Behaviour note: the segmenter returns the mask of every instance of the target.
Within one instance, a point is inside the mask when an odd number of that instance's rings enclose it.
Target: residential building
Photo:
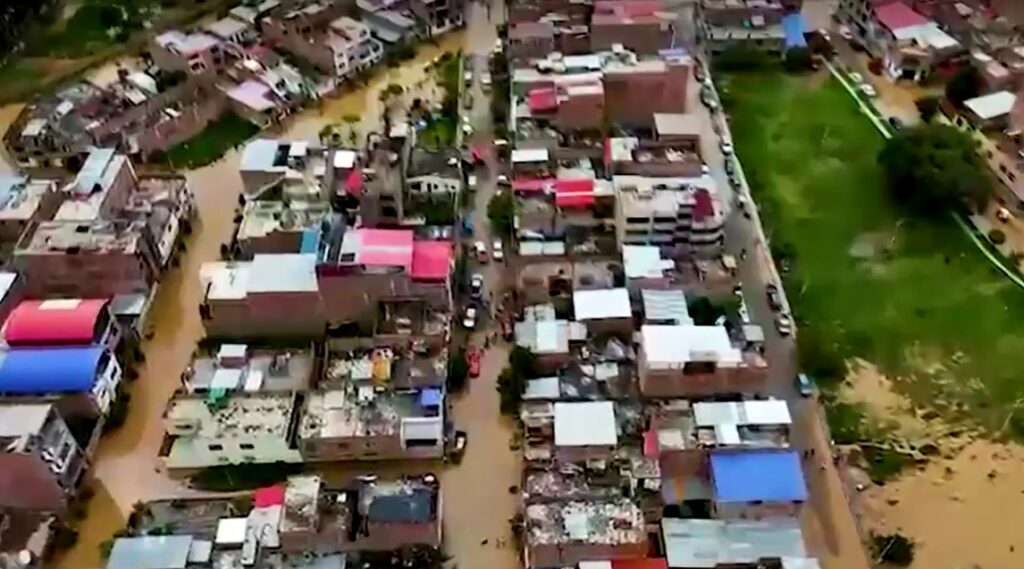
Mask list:
[[[284,118],[287,112],[286,107],[288,100],[280,97],[271,84],[255,79],[248,79],[224,90],[227,106],[237,115],[251,122],[261,128],[266,128]]]
[[[628,0],[597,0],[594,4],[594,10],[590,25],[591,51],[595,52],[613,49],[614,45],[620,45],[633,52],[643,55],[656,55],[662,50],[672,49],[676,47],[675,14],[668,10],[661,0],[647,0],[640,2]]]
[[[875,46],[883,61],[883,67],[891,78],[919,81],[927,78],[937,67],[963,52],[959,43],[944,31],[934,22],[914,11],[903,2],[895,1],[886,4],[876,5],[874,9],[874,21],[869,23],[868,30],[869,43]]]
[[[758,353],[745,352],[734,346],[725,328],[720,326],[676,325],[647,325],[641,326],[638,354],[639,387],[644,396],[651,398],[673,398],[733,393],[759,393],[763,391],[767,377],[767,363]]]
[[[359,11],[360,19],[370,30],[371,34],[386,45],[392,45],[415,40],[421,33],[421,26],[416,20],[414,14],[408,10],[408,3],[395,0],[355,0]]]
[[[117,395],[117,388],[122,378],[122,370],[116,358],[102,346],[71,346],[65,347],[35,347],[11,348],[0,353],[0,392],[11,398],[40,399],[53,400],[64,417],[87,416],[93,417],[104,415]]]
[[[686,400],[667,400],[655,406],[649,406],[650,428],[645,435],[645,449],[657,456],[664,476],[680,477],[701,475],[707,471],[710,454],[718,450],[743,451],[765,449],[784,450],[790,447],[790,429],[792,421],[787,402],[780,400],[764,400],[693,402]]]
[[[75,491],[88,464],[86,455],[55,406],[50,403],[0,404],[0,443],[3,447],[0,457],[0,514],[11,512],[45,512],[61,514],[65,511],[69,498]]]
[[[781,518],[768,521],[746,521],[666,518],[661,521],[661,538],[669,569],[715,569],[728,568],[755,569],[760,566],[769,569],[815,569],[819,567],[816,560],[808,559],[799,522],[791,518]],[[781,559],[781,566],[772,564]]]
[[[584,324],[557,319],[553,304],[545,304],[524,307],[524,321],[514,323],[515,344],[528,349],[537,357],[539,366],[556,369],[574,360],[574,355],[570,348],[571,343],[579,344],[586,339],[587,330]]]
[[[581,461],[593,459],[607,459],[612,458],[619,440],[618,427],[615,411],[615,403],[611,401],[559,402],[554,403],[554,452],[556,457],[570,461]]]
[[[409,9],[423,24],[430,36],[441,34],[447,32],[464,25],[465,0],[409,0]]]
[[[246,202],[236,236],[237,259],[251,260],[258,254],[315,253],[317,249],[322,225],[332,217],[331,205],[325,202],[283,201],[258,199]]]
[[[604,107],[608,120],[628,127],[653,128],[653,113],[682,113],[686,111],[687,89],[691,79],[693,60],[688,56],[670,52],[654,57],[641,58],[627,50],[616,47],[612,51],[594,54],[566,56],[555,53],[541,60],[534,61],[532,67],[517,66],[512,72],[513,104],[517,107],[512,119],[517,121],[517,112],[531,107],[519,105],[534,89],[554,89],[552,93],[538,95],[535,105],[540,115],[551,115],[555,107],[570,90],[587,87],[576,95],[583,97],[577,105],[586,116],[591,116],[593,109],[594,83],[602,83]],[[575,125],[584,120],[562,117],[566,124]],[[509,131],[518,132],[514,121]]]
[[[422,358],[388,347],[369,350],[343,351],[329,351],[318,391],[306,394],[297,436],[299,449],[307,461],[380,460],[439,458],[444,454],[445,426],[445,384],[447,357]]]
[[[152,569],[185,569],[190,559],[210,559],[213,542],[198,540],[189,535],[151,535],[132,537],[118,537],[114,541],[105,565],[106,569],[137,569],[141,568]]]
[[[274,392],[283,393],[306,391],[313,382],[317,364],[313,349],[281,349],[254,347],[244,344],[221,344],[211,350],[203,350],[196,354],[182,375],[183,386],[189,394],[209,394],[213,392]]]
[[[606,170],[613,174],[633,175],[668,178],[677,177],[701,178],[703,162],[700,152],[699,136],[677,135],[657,140],[642,140],[636,137],[624,137],[610,138],[606,140]],[[656,114],[664,123],[665,114]]]
[[[741,45],[750,48],[781,55],[785,47],[785,33],[783,27],[783,18],[787,9],[780,0],[700,0],[697,4],[698,33],[707,50],[713,54],[718,54],[732,46]]]
[[[224,67],[226,63],[222,40],[212,35],[201,32],[195,32],[185,33],[175,30],[156,35],[150,46],[150,54],[155,64],[165,71],[180,71],[192,74],[201,74],[209,72],[215,72]]]
[[[546,568],[574,566],[581,562],[595,560],[610,560],[644,558],[649,550],[643,514],[639,507],[628,499],[621,498],[602,501],[575,501],[528,504],[525,508],[524,558],[527,567]]]
[[[89,222],[53,221],[41,223],[32,235],[23,237],[15,251],[14,263],[25,276],[26,293],[32,298],[61,297],[111,297],[115,295],[148,292],[157,282],[162,266],[156,244],[143,221],[114,221],[98,220]]]
[[[344,78],[373,65],[383,57],[383,47],[379,40],[372,37],[367,27],[344,15],[346,8],[342,3],[316,2],[280,15],[272,15],[262,20],[263,34],[269,43],[306,61],[323,73],[339,79]]]
[[[437,548],[442,544],[442,496],[439,482],[433,474],[417,477],[408,477],[397,480],[359,481],[342,488],[327,488],[318,476],[295,476],[288,479],[284,499],[284,510],[280,527],[281,549],[285,553],[318,554],[322,555],[337,552],[382,552],[417,546]]]
[[[58,189],[58,184],[56,180],[11,175],[13,176],[0,176],[0,250],[12,248],[26,231],[31,231],[34,226],[40,222],[52,219],[64,196]]]
[[[5,321],[13,309],[18,306],[24,297],[24,279],[18,273],[9,271],[0,271],[0,321]]]
[[[205,32],[222,42],[222,48],[226,51],[251,43],[257,39],[257,35],[255,26],[253,22],[249,22],[229,14],[229,16],[207,24],[203,27]],[[236,44],[234,47],[230,44]]]
[[[574,290],[573,295],[573,309],[575,320],[584,324],[591,334],[614,332],[629,335],[633,328],[633,314],[628,291],[624,288],[603,288],[590,290]]]
[[[208,395],[190,394],[171,398],[164,416],[165,430],[170,440],[165,456],[160,457],[164,466],[173,473],[186,474],[216,466],[248,464],[298,463],[303,461],[300,453],[290,442],[291,428],[296,410],[296,395],[290,391],[236,391],[225,393],[212,389]]]
[[[510,59],[515,62],[526,62],[537,59],[545,59],[550,53],[561,50],[556,49],[556,25],[549,21],[528,21],[510,25],[508,33],[508,50]]]
[[[212,262],[204,264],[200,271],[200,278],[205,294],[203,304],[200,309],[208,337],[241,339],[254,338],[293,337],[315,338],[323,334],[327,323],[319,290],[316,271],[317,257],[316,253],[284,253],[280,254],[256,254],[251,261]]]
[[[4,135],[4,144],[9,154],[19,167],[42,170],[59,174],[67,165],[73,168],[81,165],[80,155],[96,142],[87,129],[86,125],[109,114],[102,99],[106,94],[102,89],[86,82],[79,82],[60,90],[52,96],[38,97],[26,106],[8,128]]]
[[[443,149],[435,150],[416,147],[412,149],[406,171],[406,183],[410,194],[438,194],[448,196],[456,196],[461,191],[463,183],[462,174],[460,166],[461,158],[459,151],[452,149]]]
[[[333,153],[341,152],[346,154],[351,151],[333,151],[325,148],[318,143],[298,140],[292,141],[269,139],[257,139],[248,143],[243,151],[239,169],[243,184],[245,195],[250,198],[259,196],[271,189],[280,188],[284,199],[300,201],[328,201],[331,196],[329,192],[328,165]],[[354,152],[350,158],[355,159]]]
[[[800,454],[795,451],[765,449],[734,452],[724,450],[712,451],[710,458],[710,477],[713,487],[713,515],[720,519],[758,519],[797,516],[807,499],[807,490],[803,473]],[[750,476],[755,471],[758,476]]]
[[[996,197],[1000,202],[1013,209],[1024,212],[1024,160],[1020,153],[1024,146],[1024,101],[1013,91],[997,91],[964,102],[963,110],[958,111],[950,106],[944,107],[945,120],[971,135],[978,144],[978,153],[987,164],[993,175],[1000,183],[996,185]]]
[[[611,179],[616,195],[615,221],[617,241],[623,245],[655,245],[675,256],[718,257],[724,242],[724,209],[718,200],[716,182],[709,175],[696,178],[652,178],[628,175],[616,175]]]

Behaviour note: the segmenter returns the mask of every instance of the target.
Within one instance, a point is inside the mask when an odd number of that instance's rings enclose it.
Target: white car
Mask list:
[[[864,83],[859,86],[860,90],[867,96],[873,98],[877,96],[877,93],[874,87],[870,84]]]
[[[730,156],[734,154],[734,148],[731,142],[724,140],[720,142],[720,149],[723,154],[727,156]]]
[[[494,239],[492,246],[492,256],[495,261],[500,261],[504,259],[503,250],[503,245],[501,239]]]
[[[466,308],[464,317],[462,322],[464,327],[471,330],[475,329],[477,320],[477,308],[474,306],[470,306]]]
[[[485,244],[481,241],[476,241],[474,244],[474,252],[478,262],[486,264],[488,262],[489,258],[488,252]]]
[[[701,168],[702,174],[703,175],[709,175],[711,174],[711,170],[708,164],[704,163],[703,163]]]
[[[849,27],[844,25],[840,25],[839,28],[839,34],[844,40],[848,41],[853,39],[853,35]]]
[[[471,279],[470,284],[470,296],[474,299],[479,299],[483,297],[484,279],[481,274],[474,274]]]
[[[863,83],[863,77],[860,73],[856,72],[852,72],[849,74],[849,78],[855,83]]]
[[[499,38],[495,40],[495,43],[492,51],[496,54],[500,53],[503,51],[503,44],[502,40]]]
[[[476,189],[478,182],[477,176],[474,173],[468,176],[467,182],[467,186],[471,189]]]

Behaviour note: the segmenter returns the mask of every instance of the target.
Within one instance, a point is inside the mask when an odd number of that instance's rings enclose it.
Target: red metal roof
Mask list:
[[[876,17],[880,24],[892,32],[901,29],[926,24],[930,21],[916,12],[908,6],[902,2],[898,1],[875,7]]]
[[[356,262],[363,265],[374,266],[402,266],[407,270],[411,269],[413,249],[413,232],[409,230],[363,228],[354,230],[359,241],[359,245]]]
[[[570,180],[556,180],[554,183],[556,205],[560,207],[586,207],[591,205],[595,202],[594,189],[594,179],[572,179]]]
[[[419,280],[443,281],[448,278],[453,253],[451,241],[415,241],[413,245],[412,270],[412,278]]]
[[[73,345],[92,344],[99,319],[108,302],[108,299],[52,299],[23,301],[12,311],[4,325],[2,334],[8,344],[14,346],[49,345]]]
[[[285,487],[280,485],[267,487],[257,489],[254,493],[253,500],[253,506],[257,508],[262,508],[284,504],[285,492]]]
[[[531,112],[544,112],[554,110],[558,108],[558,102],[555,88],[539,88],[530,90],[528,94],[528,106]]]

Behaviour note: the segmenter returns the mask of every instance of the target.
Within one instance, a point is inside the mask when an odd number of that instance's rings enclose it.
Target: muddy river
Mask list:
[[[230,240],[241,182],[238,173],[239,153],[233,152],[211,166],[186,173],[198,201],[200,219],[177,268],[165,274],[148,323],[152,335],[143,346],[146,357],[138,379],[131,385],[131,407],[125,426],[104,437],[95,455],[89,481],[97,493],[90,503],[87,518],[79,524],[79,544],[56,562],[55,567],[66,569],[98,569],[102,566],[99,545],[122,526],[135,501],[196,494],[168,477],[158,468],[157,455],[163,433],[161,419],[164,407],[203,332],[197,308],[202,295],[197,275],[201,264],[218,258],[221,244]],[[469,450],[460,466],[416,465],[412,471],[442,470],[447,549],[461,567],[511,568],[517,566],[516,554],[508,544],[508,519],[515,513],[516,497],[508,490],[519,481],[518,454],[508,449],[512,428],[499,417],[495,381],[507,354],[496,348],[485,357],[482,375],[454,405],[456,425],[470,432]],[[464,48],[465,34],[456,32],[440,40],[438,46],[424,46],[416,58],[395,69],[382,69],[364,88],[324,101],[320,107],[300,114],[281,129],[283,137],[315,138],[324,125],[342,123],[346,115],[360,116],[360,136],[380,128],[381,106],[379,93],[393,82],[407,87],[406,98],[436,99],[436,89],[426,66],[442,52]],[[17,106],[0,108],[0,122],[4,127],[17,115]],[[325,472],[331,478],[345,478],[352,470],[340,467]],[[14,169],[0,153],[0,174]],[[385,467],[388,472],[401,467]]]

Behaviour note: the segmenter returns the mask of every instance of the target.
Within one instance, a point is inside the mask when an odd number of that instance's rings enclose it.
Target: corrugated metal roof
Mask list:
[[[0,393],[27,394],[67,393],[84,392],[91,390],[97,378],[99,362],[105,351],[102,347],[88,347],[42,348],[24,348],[8,350],[0,362]]]
[[[106,569],[184,569],[188,561],[188,556],[193,540],[192,536],[181,535],[171,536],[154,536],[118,538],[115,542],[107,562]]]
[[[3,338],[11,346],[89,344],[93,342],[98,322],[109,301],[108,299],[53,299],[23,301],[12,311],[3,327]]]
[[[688,312],[687,302],[683,291],[678,289],[668,290],[641,290],[646,321],[665,322],[676,324],[692,324],[693,322]]]
[[[740,452],[719,452],[711,454],[711,469],[716,501],[723,503],[740,503],[766,501],[777,502],[804,502],[807,498],[807,490],[798,452],[792,451],[751,451]]]
[[[763,558],[802,558],[806,556],[801,530],[796,520],[789,518],[774,519],[770,521],[734,521],[666,518],[661,521],[666,555],[670,567],[684,567],[689,569],[712,568],[724,563],[754,563]]]

